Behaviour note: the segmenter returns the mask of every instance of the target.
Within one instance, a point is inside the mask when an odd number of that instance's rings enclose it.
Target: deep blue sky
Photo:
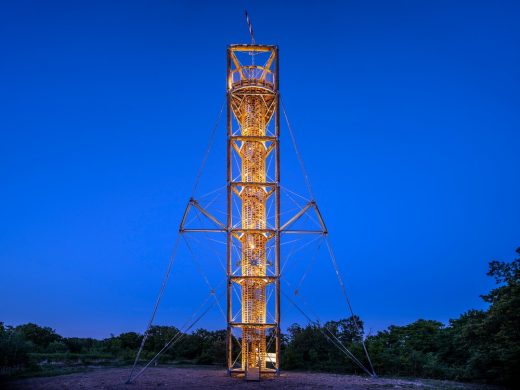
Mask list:
[[[225,45],[249,40],[242,9],[249,8],[258,42],[280,45],[282,94],[321,208],[324,214],[355,307],[371,330],[381,329],[390,324],[404,324],[421,317],[446,321],[471,308],[485,308],[479,297],[494,285],[485,274],[489,259],[511,260],[520,240],[520,152],[520,3],[512,1],[360,1],[327,2],[227,1],[145,1],[4,2],[0,10],[0,262],[0,320],[12,325],[30,321],[49,326],[66,335],[103,337],[124,331],[144,329],[179,223],[225,92]],[[178,325],[199,301],[189,294],[170,295],[162,322]],[[221,329],[224,325],[218,313],[200,325]],[[344,307],[340,299],[322,304],[325,311],[331,305]],[[171,280],[192,281],[180,271]],[[319,285],[309,289],[309,295],[320,296]],[[284,173],[289,180],[297,172],[288,169]],[[193,272],[193,290],[200,284]],[[217,141],[215,153],[225,154]],[[220,172],[218,163],[209,167]]]

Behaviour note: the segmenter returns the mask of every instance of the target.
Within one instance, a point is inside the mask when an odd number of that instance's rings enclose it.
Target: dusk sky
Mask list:
[[[125,331],[144,332],[203,154],[225,97],[226,45],[250,42],[243,9],[248,8],[258,43],[279,45],[281,94],[354,306],[371,332],[425,318],[446,322],[467,310],[486,307],[479,295],[487,293],[494,283],[486,274],[489,260],[512,260],[520,243],[520,2],[511,1],[117,1],[17,1],[0,5],[0,265],[0,321],[13,325],[29,322],[51,327],[64,336],[107,337]],[[181,259],[174,266],[159,323],[181,326],[208,291],[190,260]],[[327,287],[337,282],[326,259],[314,266],[305,291],[317,315],[323,320],[347,317],[344,300]],[[225,120],[221,121],[204,178],[206,188],[225,186]],[[282,184],[296,181],[302,176],[290,159],[293,154],[286,127],[282,127]],[[215,259],[208,257],[200,260],[217,285],[225,276]],[[224,320],[216,309],[197,325],[212,329],[226,328]],[[306,323],[283,299],[283,328],[293,322]]]

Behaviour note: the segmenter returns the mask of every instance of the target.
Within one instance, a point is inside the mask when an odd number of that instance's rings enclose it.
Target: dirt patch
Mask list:
[[[315,373],[289,372],[282,372],[279,377],[263,379],[259,382],[247,382],[242,379],[229,377],[224,370],[201,368],[177,368],[155,367],[147,370],[134,382],[130,384],[125,384],[130,372],[130,368],[111,368],[95,369],[89,372],[71,374],[54,377],[34,378],[19,380],[7,383],[7,389],[30,389],[43,390],[66,389],[106,389],[137,390],[160,389],[305,389],[358,389],[363,390],[374,389],[458,389],[462,390],[471,389],[498,389],[482,385],[466,384],[447,381],[421,380],[409,380],[386,378],[372,378],[357,376]]]

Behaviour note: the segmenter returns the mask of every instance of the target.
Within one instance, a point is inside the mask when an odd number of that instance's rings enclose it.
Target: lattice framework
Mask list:
[[[280,299],[279,294],[279,174],[278,141],[279,137],[278,50],[276,46],[250,45],[231,45],[228,49],[228,87],[227,91],[228,113],[228,291],[228,369],[232,372],[244,372],[252,368],[258,368],[263,373],[279,370]],[[232,328],[239,328],[241,332],[241,364],[239,368],[233,366]],[[266,286],[271,283],[275,283],[275,314],[273,323],[267,323],[267,301]],[[237,284],[242,292],[240,302],[241,318],[240,322],[233,321],[232,308],[232,295],[233,283]],[[276,357],[271,368],[268,363],[266,333],[267,328],[274,328]],[[274,217],[275,221],[274,226],[268,226],[268,218],[266,204],[271,196],[275,197]],[[241,203],[238,227],[234,226],[232,202],[234,196]],[[268,173],[267,160],[271,153],[275,154],[274,174],[275,178],[274,182],[268,181]],[[240,247],[239,270],[234,271],[232,249],[235,244]],[[254,65],[254,57],[259,53],[268,53],[268,59],[264,65]],[[238,179],[234,178],[233,165],[233,153],[240,159],[240,170]],[[242,65],[238,58],[239,53],[251,54],[251,65]],[[274,263],[267,256],[267,245],[274,239]],[[274,134],[269,134],[267,129],[274,117]],[[271,276],[267,273],[270,265],[275,266]]]

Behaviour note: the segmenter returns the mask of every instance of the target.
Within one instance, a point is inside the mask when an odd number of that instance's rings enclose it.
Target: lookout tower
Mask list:
[[[281,295],[337,348],[369,376],[376,376],[362,337],[361,342],[370,369],[350,351],[334,332],[305,312],[295,300],[302,299],[300,288],[318,255],[321,243],[325,245],[349,313],[359,334],[363,334],[357,323],[328,236],[328,232],[316,201],[284,107],[281,103],[279,88],[279,54],[277,46],[256,44],[249,19],[246,13],[252,43],[228,45],[226,91],[227,121],[226,168],[222,165],[214,165],[226,180],[218,189],[199,196],[196,191],[218,127],[218,119],[214,128],[192,192],[181,221],[177,238],[156,301],[127,382],[134,381],[163,354],[183,339],[213,306],[217,306],[227,323],[226,349],[228,374],[255,380],[280,371],[281,311],[280,299]],[[153,330],[155,317],[166,288],[181,239],[186,243],[186,248],[209,290],[208,295],[188,320],[148,362],[138,369],[145,343]],[[302,196],[280,184],[280,112],[282,112],[308,191],[308,197]],[[218,250],[205,252],[202,266],[187,239],[192,234],[200,234],[208,241],[221,245]],[[303,251],[302,263],[307,263],[295,288],[288,281],[287,264],[296,251]],[[218,274],[219,284],[213,285],[205,272],[214,270],[218,262],[224,271]],[[281,221],[280,202],[281,194],[287,197],[297,208],[285,209]],[[282,257],[280,249],[283,240],[285,252],[288,243],[298,247]],[[316,237],[300,243],[300,239],[286,240],[287,235]],[[318,244],[312,255],[302,250],[314,243]],[[227,303],[226,313],[221,307],[220,300],[225,294]],[[280,280],[290,289],[281,291]],[[222,200],[221,208],[214,205],[217,198]],[[208,195],[217,193],[215,199],[208,200]],[[217,235],[219,239],[209,238],[210,233]],[[224,103],[219,113],[219,120],[224,110]],[[298,196],[297,202],[290,194]],[[219,150],[224,153],[224,145]]]
[[[280,212],[279,101],[278,47],[252,44],[248,45],[230,45],[227,51],[227,251],[227,306],[228,340],[227,346],[228,369],[230,373],[245,373],[247,378],[253,379],[264,373],[279,372],[280,332]],[[233,361],[232,328],[238,328],[241,333],[241,366],[236,368]],[[271,321],[267,318],[267,304],[266,287],[274,283],[274,315]],[[265,335],[268,330],[274,333],[274,352],[269,353]],[[255,66],[255,57],[262,54],[266,57],[265,63]],[[240,289],[240,299],[233,300],[233,283]],[[240,308],[239,319],[235,321],[234,308],[237,304]],[[233,196],[241,206],[233,211]],[[233,167],[235,158],[239,161],[240,170]],[[250,61],[244,65],[242,58]],[[269,158],[275,164],[267,164]],[[233,247],[238,248],[235,255]]]

